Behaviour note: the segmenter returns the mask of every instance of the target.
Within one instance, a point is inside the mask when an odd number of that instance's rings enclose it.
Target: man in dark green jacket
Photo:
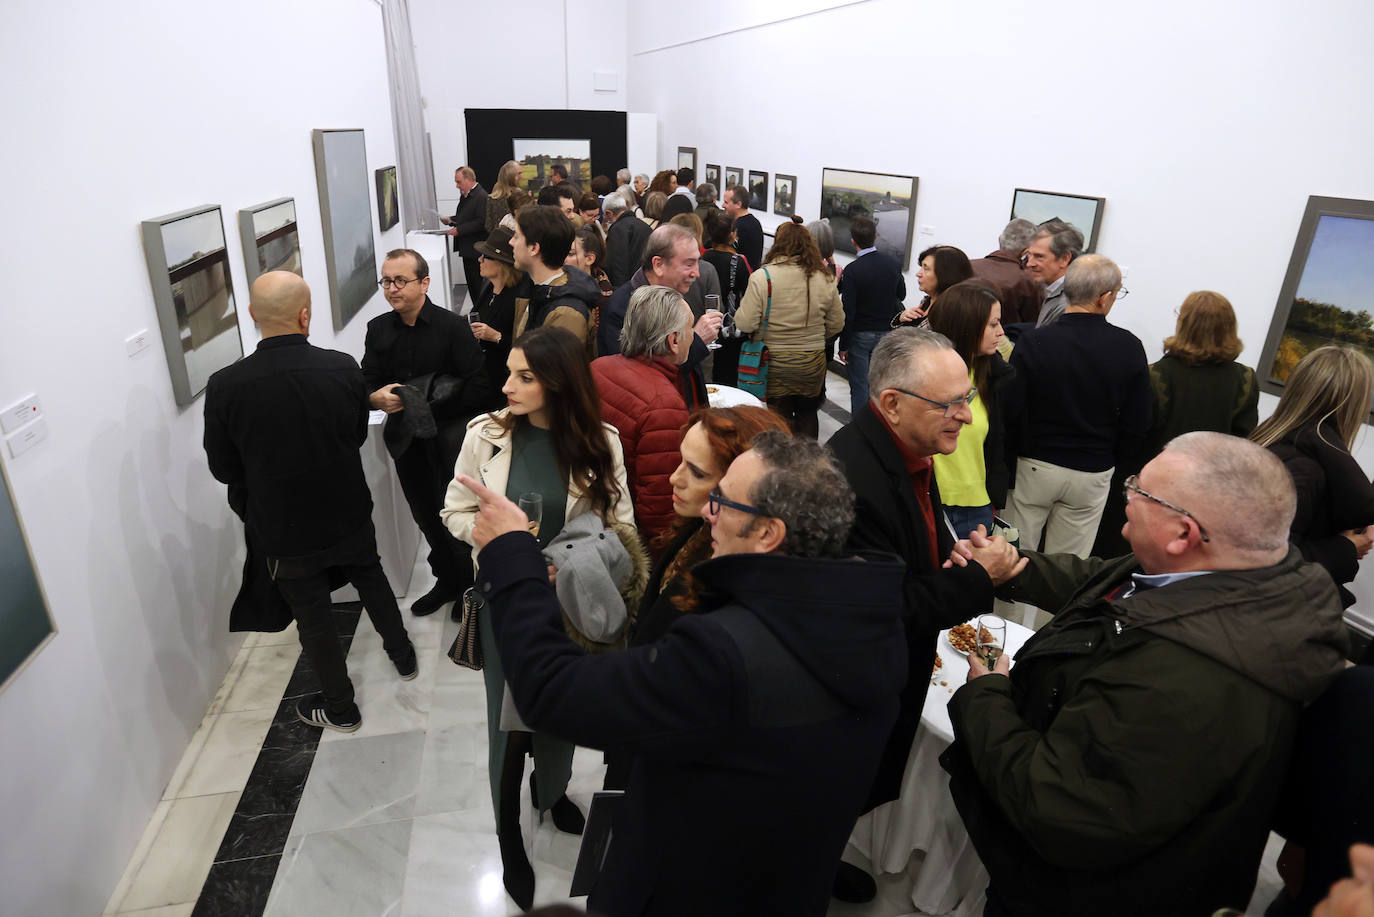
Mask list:
[[[949,703],[956,741],[944,758],[954,798],[990,877],[988,915],[1208,915],[1222,906],[1244,907],[1250,898],[1301,710],[1342,670],[1345,644],[1340,604],[1329,577],[1289,547],[1287,535],[1295,504],[1292,479],[1268,451],[1235,437],[1203,431],[1179,437],[1127,484],[1127,522],[1122,531],[1134,553],[1112,561],[1026,552],[1030,565],[1000,592],[1058,614],[1017,653],[1014,675],[1003,658],[991,673],[974,657],[968,682]]]

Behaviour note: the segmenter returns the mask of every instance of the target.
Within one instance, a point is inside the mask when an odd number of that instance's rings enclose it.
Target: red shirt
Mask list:
[[[923,517],[933,569],[939,569],[941,564],[936,528],[934,507],[931,500],[930,493],[933,476],[933,458],[929,456],[918,456],[904,443],[890,426],[881,412],[874,410],[874,414],[882,423],[900,453]]]

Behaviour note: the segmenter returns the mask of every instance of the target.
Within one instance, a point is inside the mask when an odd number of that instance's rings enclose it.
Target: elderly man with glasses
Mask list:
[[[945,520],[933,471],[932,455],[954,453],[962,427],[973,421],[970,405],[975,393],[970,385],[968,369],[948,339],[935,331],[906,327],[887,333],[873,350],[869,370],[869,399],[850,423],[828,442],[856,494],[856,521],[849,540],[852,549],[881,551],[899,555],[907,564],[902,596],[905,647],[910,675],[902,694],[902,705],[865,809],[897,799],[924,703],[940,631],[991,610],[994,586],[1016,572],[1017,553],[1003,538],[979,539],[969,550],[975,562],[942,568],[955,543],[955,534]],[[841,863],[834,890],[836,898],[850,902],[869,901],[877,891],[875,881],[855,866]]]
[[[1004,656],[991,673],[973,655],[968,682],[949,702],[956,742],[942,760],[952,776],[951,791],[991,879],[986,915],[1209,915],[1223,907],[1244,908],[1251,895],[1302,710],[1343,670],[1346,639],[1335,585],[1319,566],[1306,563],[1287,540],[1297,498],[1283,463],[1261,446],[1224,434],[1196,431],[1177,438],[1127,483],[1125,536],[1133,553],[1112,560],[1025,552],[1029,565],[998,593],[1054,612],[1054,618],[1017,652],[1013,667]]]
[[[415,615],[426,615],[457,599],[472,581],[471,549],[454,538],[438,518],[468,420],[486,408],[491,395],[483,354],[467,322],[455,313],[435,305],[427,296],[430,282],[428,264],[420,254],[407,248],[387,252],[379,285],[392,310],[368,322],[361,366],[372,409],[388,412],[386,438],[406,500],[429,547],[428,562],[437,582],[431,590],[411,604]],[[408,412],[397,386],[405,386],[412,405]],[[427,407],[433,422],[426,425],[421,417]]]

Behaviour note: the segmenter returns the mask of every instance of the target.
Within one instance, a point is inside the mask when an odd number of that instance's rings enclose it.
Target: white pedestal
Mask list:
[[[427,261],[430,269],[431,281],[428,294],[432,302],[453,312],[452,291],[453,286],[448,251],[450,236],[419,231],[411,231],[406,234],[406,246],[421,254]]]
[[[397,598],[402,598],[408,593],[421,535],[404,496],[382,437],[382,413],[374,412],[369,425],[368,438],[362,449],[363,468],[374,504],[372,517],[376,533],[377,546],[383,569]],[[332,593],[331,600],[336,603],[358,601],[356,590],[349,584]]]

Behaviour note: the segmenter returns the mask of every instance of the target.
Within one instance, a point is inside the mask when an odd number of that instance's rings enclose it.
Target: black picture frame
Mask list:
[[[384,232],[397,224],[399,220],[399,208],[396,165],[375,170],[375,177],[378,213],[378,220],[380,231]]]
[[[741,167],[726,167],[724,173],[725,189],[745,184],[744,183],[743,171]]]
[[[797,183],[796,176],[777,173],[774,176],[773,201],[773,213],[782,216],[790,218],[795,212],[796,191]]]
[[[919,177],[828,167],[822,169],[820,218],[829,220],[833,231],[836,250],[856,254],[850,234],[850,217],[861,214],[873,217],[878,223],[877,248],[892,254],[902,262],[903,270],[910,270]]]
[[[1261,390],[1277,395],[1283,392],[1284,382],[1298,361],[1310,350],[1327,343],[1352,345],[1374,359],[1374,260],[1364,255],[1374,244],[1374,201],[1316,196],[1309,196],[1261,355],[1258,371]],[[1342,286],[1349,288],[1343,296],[1367,296],[1368,304],[1360,301],[1332,302],[1331,291]],[[1374,405],[1367,422],[1374,423]],[[1333,265],[1341,265],[1345,270],[1332,270]]]
[[[725,190],[721,186],[721,177],[722,171],[720,165],[716,164],[707,163],[704,168],[704,172],[702,178],[702,182],[713,184],[717,188],[718,194]]]
[[[692,147],[678,147],[677,158],[677,164],[674,170],[684,168],[684,167],[692,169],[694,177],[696,176],[697,156],[697,149]]]
[[[1010,219],[1024,218],[1037,225],[1051,218],[1057,218],[1070,223],[1085,235],[1085,253],[1095,253],[1100,230],[1106,199],[1102,197],[1020,188],[1016,188],[1014,192]]]
[[[750,195],[749,206],[750,210],[766,211],[768,207],[768,181],[769,173],[764,171],[749,170],[747,187]]]

